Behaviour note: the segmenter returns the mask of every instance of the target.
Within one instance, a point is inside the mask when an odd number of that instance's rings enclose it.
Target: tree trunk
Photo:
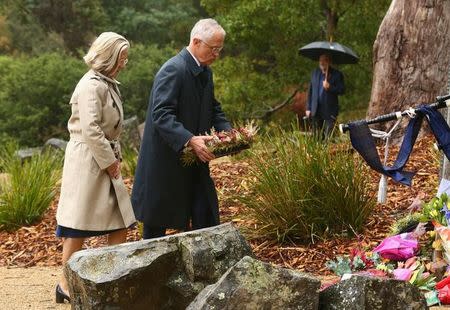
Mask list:
[[[401,110],[424,103],[432,103],[437,95],[442,95],[447,93],[448,72],[450,64],[450,0],[393,0],[389,9],[380,26],[374,46],[374,71],[371,97],[367,116],[371,118],[379,115]],[[380,129],[386,129],[386,124],[382,124]]]
[[[326,40],[333,41],[339,18],[338,12],[331,9],[327,0],[320,0],[320,5],[327,22],[326,31]]]

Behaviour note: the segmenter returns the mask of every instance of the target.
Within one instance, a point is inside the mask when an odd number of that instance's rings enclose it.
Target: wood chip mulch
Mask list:
[[[377,205],[366,226],[365,230],[358,236],[352,238],[334,237],[323,240],[315,240],[314,244],[307,245],[295,244],[278,244],[268,240],[250,240],[251,245],[255,254],[259,259],[278,265],[322,276],[326,276],[332,274],[325,268],[325,262],[330,259],[334,259],[336,255],[348,254],[351,248],[358,246],[373,248],[386,236],[395,220],[405,215],[409,212],[408,208],[416,196],[420,196],[424,201],[428,201],[436,193],[439,176],[439,165],[437,152],[433,148],[434,139],[428,135],[417,142],[413,153],[407,166],[407,170],[417,171],[412,188],[396,184],[389,179],[388,203],[381,205]],[[56,222],[55,217],[57,202],[56,198],[40,222],[28,227],[23,227],[16,231],[11,233],[0,231],[0,266],[15,267],[48,266],[60,266],[61,253],[62,249],[61,241],[55,237]],[[222,222],[232,221],[239,227],[250,229],[255,224],[247,220],[245,206],[239,202],[239,197],[250,193],[248,176],[251,168],[249,163],[245,160],[221,160],[211,164],[211,172],[216,184],[221,204],[221,214]],[[84,245],[88,248],[106,245],[105,237],[89,238]],[[372,180],[374,196],[378,189],[379,174],[370,171],[368,177]],[[128,241],[140,240],[137,228],[128,232]],[[398,148],[392,147],[391,157],[395,156]],[[131,188],[131,180],[127,179],[126,184]]]

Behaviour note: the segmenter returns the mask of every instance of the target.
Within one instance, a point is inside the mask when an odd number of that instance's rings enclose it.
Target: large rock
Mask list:
[[[48,139],[45,143],[44,148],[47,148],[52,147],[59,150],[65,151],[68,142],[64,140],[56,138],[50,138],[52,139]]]
[[[205,286],[216,282],[220,277],[224,273],[246,255],[252,255],[251,249],[244,238],[232,224],[224,224],[214,227],[151,240],[146,240],[114,246],[76,252],[67,263],[64,271],[69,283],[69,290],[72,297],[72,308],[85,310],[94,309],[185,309]]]
[[[353,275],[350,279],[344,280],[322,291],[320,295],[320,309],[353,310],[380,310],[384,309],[395,310],[400,310],[427,309],[426,302],[418,288],[412,285],[407,282],[393,279],[386,279],[357,275]]]
[[[245,257],[222,276],[218,282],[205,288],[188,307],[189,310],[201,310],[224,309],[232,310],[281,309],[285,310],[292,309],[296,309],[313,310],[318,309],[320,281],[312,276],[287,269],[274,267],[269,264],[247,257]]]
[[[42,147],[35,147],[33,148],[21,149],[17,151],[16,150],[16,154],[20,159],[23,164],[26,160],[27,160],[36,155],[38,155],[42,153]]]

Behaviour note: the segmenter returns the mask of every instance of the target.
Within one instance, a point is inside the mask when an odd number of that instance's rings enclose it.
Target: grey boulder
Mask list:
[[[344,280],[327,288],[320,293],[320,309],[353,310],[380,310],[384,309],[395,310],[403,310],[427,309],[426,302],[418,288],[407,282],[393,279],[388,279],[357,275],[352,275],[350,279]]]
[[[55,138],[50,138],[52,139],[48,139],[45,143],[44,148],[47,148],[52,147],[59,150],[65,151],[66,147],[68,142],[64,140]]]
[[[16,152],[16,156],[18,156],[23,164],[26,160],[27,160],[36,155],[38,155],[42,153],[42,147],[35,147],[33,148],[21,149],[17,151]]]
[[[220,310],[225,309],[230,310],[234,309],[238,310],[279,309],[298,309],[313,310],[318,309],[320,281],[312,276],[284,268],[274,267],[272,265],[259,261],[247,256],[245,257],[223,275],[216,284],[206,287],[188,307],[189,310]]]
[[[185,309],[205,286],[216,282],[220,277],[224,273],[246,255],[252,255],[252,251],[245,239],[232,224],[224,224],[218,226],[151,240],[146,240],[114,246],[76,252],[66,264],[64,271],[69,283],[69,290],[72,297],[72,309],[81,309],[85,310],[96,309]]]

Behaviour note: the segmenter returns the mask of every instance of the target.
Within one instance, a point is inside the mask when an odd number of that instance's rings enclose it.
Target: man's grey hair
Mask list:
[[[209,18],[207,19],[202,19],[197,22],[192,29],[190,37],[191,43],[194,38],[196,38],[202,40],[209,40],[213,37],[216,32],[218,32],[222,33],[225,38],[226,33],[224,29],[222,27],[216,20]]]

